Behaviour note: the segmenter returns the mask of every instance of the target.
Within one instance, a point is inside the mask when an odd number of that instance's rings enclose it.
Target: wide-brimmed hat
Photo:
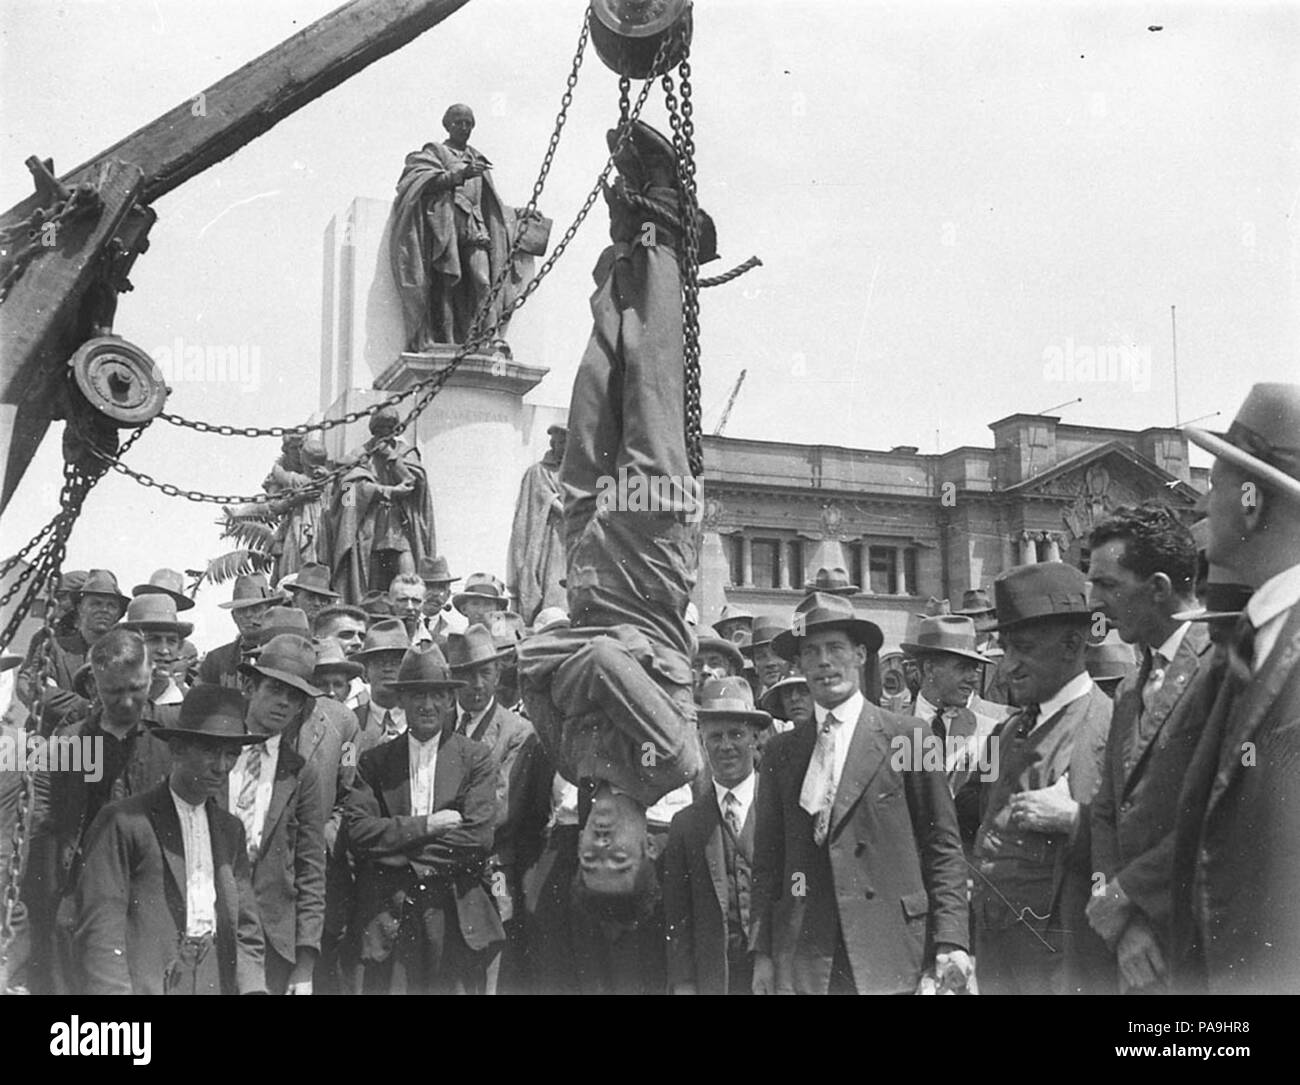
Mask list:
[[[330,636],[315,640],[316,662],[313,674],[317,675],[323,672],[339,672],[350,678],[360,677],[364,672],[363,665],[347,658],[340,644]]]
[[[186,594],[183,575],[178,571],[162,568],[155,571],[145,584],[138,585],[133,588],[132,595],[136,597],[147,594],[165,594],[173,600],[177,611],[184,611],[194,607],[195,601]]]
[[[793,659],[798,655],[799,641],[804,637],[814,633],[842,630],[869,652],[877,652],[883,642],[883,633],[875,623],[858,617],[851,602],[844,596],[820,591],[809,593],[796,608],[790,630],[780,633],[772,642],[773,650],[786,659]]]
[[[316,652],[310,640],[303,636],[291,634],[276,635],[262,647],[254,659],[240,664],[237,670],[246,675],[260,675],[281,681],[312,697],[325,696],[311,681],[316,667]]]
[[[986,590],[977,588],[968,590],[963,593],[962,604],[961,608],[951,611],[955,614],[973,617],[986,614],[995,613],[995,608]]]
[[[286,586],[296,591],[300,590],[329,599],[337,600],[341,595],[330,588],[330,572],[328,567],[321,563],[307,563],[300,567],[292,582]]]
[[[243,746],[267,741],[268,735],[251,733],[245,728],[246,703],[239,691],[233,688],[213,684],[201,683],[192,688],[183,698],[175,727],[158,727],[151,733],[160,738],[198,737]]]
[[[254,644],[259,646],[267,644],[273,638],[280,635],[296,635],[311,640],[310,624],[304,611],[299,608],[279,605],[268,608],[260,628],[254,635],[253,640]]]
[[[741,607],[728,603],[723,606],[719,617],[715,623],[715,627],[730,622],[743,622],[752,627],[755,617],[753,613]]]
[[[74,595],[78,603],[86,594],[99,594],[115,596],[119,600],[123,611],[129,605],[130,601],[120,590],[115,575],[110,571],[102,569],[93,569],[88,571],[84,582]]]
[[[1116,630],[1111,630],[1103,640],[1095,644],[1089,644],[1085,650],[1085,661],[1087,669],[1094,682],[1103,683],[1120,681],[1136,671],[1137,663],[1132,646],[1124,642]]]
[[[410,649],[404,657],[396,679],[388,683],[388,689],[398,691],[416,691],[426,689],[453,689],[465,686],[465,682],[455,678],[441,650],[433,643],[422,649]]]
[[[556,629],[569,627],[571,623],[568,613],[561,606],[543,607],[538,613],[529,634],[535,635]]]
[[[1092,613],[1088,600],[1087,578],[1079,569],[1061,562],[1045,562],[1014,567],[996,578],[993,585],[996,604],[997,623],[990,630],[1004,630],[1048,619],[1088,619]]]
[[[233,610],[266,604],[283,598],[282,594],[273,590],[270,586],[266,575],[263,572],[238,576],[235,581],[231,600],[218,604],[219,608]]]
[[[710,720],[737,720],[758,728],[765,728],[770,725],[772,718],[768,712],[755,709],[751,687],[744,678],[733,676],[706,680],[701,690],[697,715],[700,723]]]
[[[1174,621],[1223,621],[1236,620],[1244,610],[1254,590],[1251,586],[1235,581],[1233,573],[1228,568],[1210,564],[1204,589],[1204,605],[1172,616]]]
[[[428,584],[449,584],[462,578],[450,574],[448,563],[444,556],[422,557],[417,566],[417,575]]]
[[[72,570],[61,574],[58,584],[55,590],[55,595],[74,595],[80,590],[88,575],[88,571],[82,570]]]
[[[1218,433],[1187,426],[1185,432],[1192,441],[1256,478],[1272,484],[1295,499],[1300,499],[1300,384],[1282,383],[1258,383],[1253,386],[1226,433]]]
[[[807,691],[808,685],[805,676],[797,674],[785,677],[764,691],[758,702],[758,706],[763,710],[773,715],[779,716],[783,709],[780,699],[780,695],[785,689],[801,685]]]
[[[855,594],[861,591],[859,586],[851,583],[847,571],[841,567],[828,568],[822,567],[817,570],[815,577],[810,581],[804,584],[803,589],[807,592],[820,592],[841,595]]]
[[[921,619],[914,638],[903,642],[899,645],[904,653],[915,655],[919,653],[941,652],[982,663],[988,663],[988,658],[977,650],[977,631],[971,617],[955,615],[942,615]]]
[[[505,610],[509,604],[504,585],[496,577],[483,573],[475,573],[466,579],[463,590],[455,594],[452,599],[453,604],[459,611],[464,601],[472,599],[488,600],[492,602],[496,609]]]
[[[148,593],[138,595],[129,602],[125,615],[119,624],[123,627],[142,633],[157,632],[171,632],[182,638],[189,636],[194,628],[192,623],[177,621],[177,606],[170,593]]]
[[[755,618],[751,631],[751,642],[740,646],[740,652],[751,659],[756,648],[765,645],[770,645],[774,638],[781,633],[789,630],[790,626],[789,620],[781,617],[769,615],[761,615]]]
[[[469,669],[484,664],[505,659],[514,653],[513,644],[504,650],[500,650],[495,643],[491,632],[482,625],[475,624],[462,633],[450,633],[446,640],[446,662],[453,673]]]
[[[381,618],[393,616],[394,612],[387,593],[379,590],[369,590],[360,601],[359,606],[370,618]]]
[[[367,632],[361,649],[355,653],[352,658],[361,661],[385,652],[406,652],[410,650],[411,644],[405,625],[400,619],[389,619],[377,620]]]
[[[726,655],[736,671],[740,673],[744,668],[745,661],[736,643],[730,639],[722,637],[713,627],[705,626],[697,629],[697,638],[696,656],[709,649]]]

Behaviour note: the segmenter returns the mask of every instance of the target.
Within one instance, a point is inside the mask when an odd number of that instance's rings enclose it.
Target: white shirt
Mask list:
[[[577,826],[578,822],[578,791],[577,786],[567,781],[557,772],[553,778],[551,807],[552,814],[548,828],[569,825]]]
[[[364,703],[368,703],[370,698],[370,686],[362,677],[358,676],[350,680],[348,695],[344,702],[346,707],[355,710]]]
[[[216,902],[214,866],[206,804],[192,805],[169,788],[180,824],[185,858],[186,936],[196,937],[216,932],[215,906]]]
[[[372,701],[370,705],[370,712],[376,723],[388,737],[396,737],[406,732],[407,726],[404,710],[399,706],[385,708],[377,703]],[[390,723],[386,725],[385,720],[386,714],[390,719]]]
[[[1154,696],[1162,687],[1167,669],[1178,651],[1191,623],[1183,622],[1161,645],[1152,651],[1152,667],[1143,691],[1145,699]]]
[[[441,736],[440,732],[425,742],[420,742],[411,733],[407,734],[410,763],[410,796],[411,814],[415,816],[427,816],[434,812],[434,780],[439,742]]]
[[[493,707],[496,701],[494,696],[481,711],[471,714],[468,722],[462,729],[461,722],[465,714],[464,710],[459,710],[456,723],[456,729],[468,737],[472,737],[484,718]]]
[[[1258,671],[1277,643],[1286,620],[1287,612],[1300,602],[1300,563],[1272,577],[1256,590],[1246,605],[1245,612],[1256,630],[1252,671]]]
[[[174,678],[169,677],[167,686],[162,692],[154,701],[155,705],[161,706],[181,703],[184,698],[184,693],[177,684]]]
[[[925,722],[930,722],[940,710],[926,699],[922,693],[918,692],[916,698],[916,703],[914,708],[913,715]]]
[[[228,779],[228,809],[244,821],[247,848],[252,855],[260,844],[273,786],[281,735],[277,733],[262,744],[244,746]],[[261,759],[252,813],[247,821],[236,807],[245,781],[248,777],[248,767],[255,750],[259,751]]]
[[[756,774],[752,772],[742,781],[730,789],[713,780],[713,784],[720,813],[725,822],[728,807],[727,794],[734,794],[736,801],[734,805],[739,825],[743,827],[748,817],[754,798],[756,782]]]
[[[1050,719],[1072,702],[1090,693],[1095,683],[1085,670],[1070,680],[1050,698],[1040,704],[1038,717],[1031,731]]]
[[[690,784],[686,784],[666,794],[646,810],[646,819],[648,824],[663,826],[670,825],[673,818],[678,812],[691,804],[693,800]]]
[[[828,714],[833,713],[840,724],[833,729],[834,739],[834,782],[837,789],[845,765],[858,720],[866,704],[863,694],[858,690],[849,698],[832,709],[828,709],[814,702],[814,720],[819,730],[824,723]]]

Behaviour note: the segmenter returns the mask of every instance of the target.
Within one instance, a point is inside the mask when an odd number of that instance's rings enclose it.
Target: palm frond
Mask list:
[[[200,580],[205,579],[214,584],[218,584],[231,580],[239,576],[259,572],[271,572],[273,561],[270,555],[245,548],[231,551],[210,560]]]

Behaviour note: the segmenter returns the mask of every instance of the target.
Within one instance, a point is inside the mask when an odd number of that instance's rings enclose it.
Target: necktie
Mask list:
[[[814,750],[801,790],[799,806],[814,816],[814,843],[820,847],[828,838],[830,816],[835,796],[835,735],[834,726],[839,722],[833,714],[828,714],[818,733]]]
[[[469,735],[469,728],[472,717],[470,711],[465,711],[462,715],[458,729],[460,734]]]
[[[244,778],[236,802],[236,814],[244,826],[246,837],[246,844],[251,859],[256,857],[259,841],[255,832],[256,797],[260,780],[263,747],[260,743],[248,747]]]
[[[1146,679],[1143,684],[1141,694],[1143,714],[1148,712],[1152,703],[1162,687],[1168,663],[1159,651],[1152,651],[1150,655],[1150,662]]]
[[[390,737],[396,737],[399,733],[396,723],[392,716],[391,711],[385,709],[382,725],[385,736]]]
[[[739,837],[741,830],[741,826],[739,818],[739,802],[733,791],[727,791],[724,797],[724,817],[733,836]]]
[[[1020,721],[1014,733],[1014,741],[1025,741],[1037,723],[1040,711],[1040,706],[1036,704],[1031,704],[1026,706],[1021,710]]]
[[[935,736],[942,740],[946,738],[949,720],[954,711],[950,709],[938,708],[935,712],[931,720],[931,729]]]

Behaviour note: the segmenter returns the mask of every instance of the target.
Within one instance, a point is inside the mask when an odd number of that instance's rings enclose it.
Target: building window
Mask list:
[[[780,586],[780,559],[781,544],[778,540],[768,539],[754,539],[751,544],[751,585],[756,588],[776,588]]]
[[[787,567],[789,571],[788,587],[801,590],[806,579],[806,570],[804,562],[804,543],[800,540],[794,540],[787,543]]]
[[[873,546],[869,548],[869,589],[873,594],[884,595],[897,594],[897,548]]]
[[[727,552],[731,586],[744,586],[743,562],[744,538],[738,534],[727,537]]]
[[[917,574],[918,552],[915,548],[907,548],[900,551],[904,570],[904,583],[902,587],[903,593],[914,595],[919,594],[917,586],[918,582]]]
[[[844,546],[848,567],[847,571],[850,583],[858,586],[861,591],[864,584],[863,573],[863,546],[858,543],[851,543]]]

